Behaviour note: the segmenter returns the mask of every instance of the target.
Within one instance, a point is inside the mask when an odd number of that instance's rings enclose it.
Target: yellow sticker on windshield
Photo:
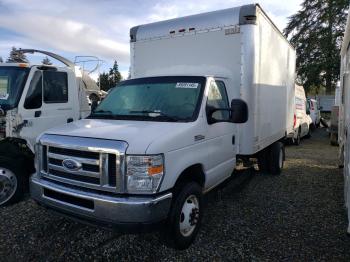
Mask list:
[[[197,86],[200,84],[196,83],[189,83],[179,82],[176,84],[176,88],[191,88],[195,89],[199,87]]]

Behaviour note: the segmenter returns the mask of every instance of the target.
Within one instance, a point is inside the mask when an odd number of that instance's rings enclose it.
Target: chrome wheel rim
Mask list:
[[[12,198],[15,193],[17,189],[17,179],[14,173],[6,168],[1,168],[0,166],[0,205],[4,204],[5,203],[10,199]]]
[[[198,198],[194,195],[190,195],[185,201],[184,203],[181,211],[179,224],[180,226],[180,233],[185,237],[187,237],[191,235],[194,231],[198,223],[199,217],[199,203]]]

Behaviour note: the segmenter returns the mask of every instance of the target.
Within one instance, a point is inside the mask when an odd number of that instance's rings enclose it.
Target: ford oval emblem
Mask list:
[[[63,167],[71,171],[75,171],[79,170],[82,166],[82,164],[77,161],[73,159],[66,159],[62,161],[62,163]]]

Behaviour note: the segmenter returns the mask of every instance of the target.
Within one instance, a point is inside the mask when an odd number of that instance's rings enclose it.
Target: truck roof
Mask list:
[[[269,20],[274,27],[282,34],[280,31],[262,9],[259,4],[252,4],[220,10],[187,16],[163,21],[147,24],[136,26],[130,29],[130,41],[135,42],[141,40],[164,37],[177,34],[196,32],[204,30],[219,28],[237,25],[256,24],[257,14],[257,9],[261,10]]]

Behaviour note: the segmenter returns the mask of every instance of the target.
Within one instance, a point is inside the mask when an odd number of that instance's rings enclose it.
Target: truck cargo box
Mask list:
[[[280,139],[293,130],[293,118],[295,70],[296,53],[294,49],[278,29],[259,6],[254,4],[217,11],[138,26],[131,29],[130,33],[131,41],[131,77],[135,78],[168,75],[212,76],[226,78],[230,83],[227,91],[230,97],[240,98],[247,102],[249,110],[249,119],[247,123],[239,126],[237,154],[251,155]]]

